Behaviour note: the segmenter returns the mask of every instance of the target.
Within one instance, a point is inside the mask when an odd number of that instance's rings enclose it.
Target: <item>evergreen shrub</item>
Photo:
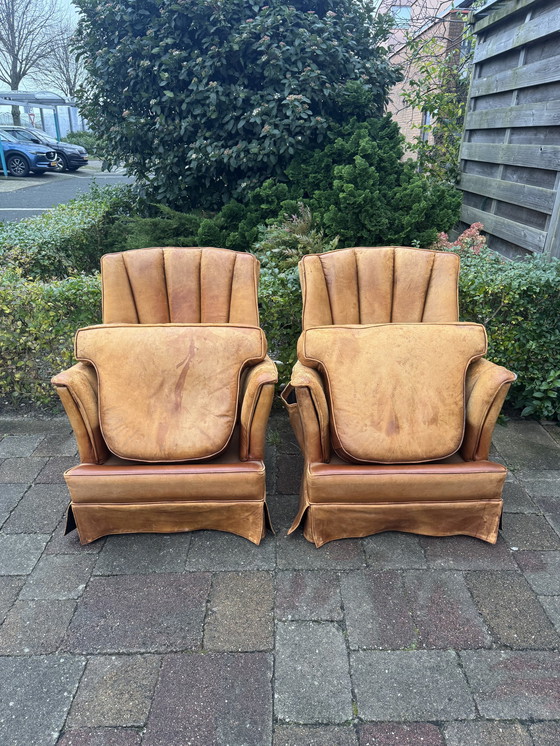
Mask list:
[[[245,195],[269,177],[282,176],[285,166],[296,152],[322,142],[331,121],[342,121],[359,109],[361,118],[383,113],[388,89],[400,79],[400,71],[389,63],[387,46],[388,22],[374,16],[373,5],[349,0],[203,0],[144,0],[140,10],[129,0],[100,3],[96,0],[75,0],[81,14],[75,39],[88,76],[79,94],[82,111],[107,148],[106,157],[122,164],[148,189],[150,198],[172,207],[215,209],[235,198],[244,201]]]
[[[73,341],[76,330],[81,327],[101,322],[101,292],[99,275],[80,275],[50,282],[26,279],[19,270],[4,269],[0,273],[0,397],[13,403],[23,403],[51,409],[59,399],[49,381],[53,375],[73,364]]]
[[[116,216],[129,213],[136,201],[128,187],[101,187],[93,186],[89,192],[41,214],[15,222],[0,223],[0,262],[4,267],[19,268],[26,277],[37,279],[61,278],[84,271],[90,272],[99,270],[99,260],[102,254],[111,249],[108,243],[109,228]]]
[[[338,237],[340,246],[410,244],[414,241],[422,247],[435,241],[438,231],[448,230],[458,221],[461,195],[453,186],[428,179],[417,171],[414,163],[403,161],[403,140],[396,123],[387,116],[362,122],[353,119],[343,125],[333,125],[323,146],[297,154],[287,166],[285,180],[269,179],[246,195],[244,203],[233,200],[216,213],[182,213],[160,206],[153,207],[151,217],[125,218],[114,225],[112,243],[122,241],[125,248],[140,248],[159,245],[211,245],[246,251],[258,240],[260,226],[282,221],[283,215],[296,213],[299,204],[307,205],[311,210],[316,225],[330,240]]]
[[[85,148],[90,158],[104,158],[104,147],[100,138],[99,138],[91,132],[86,130],[78,130],[80,131],[69,132],[62,140],[62,141],[81,146]]]
[[[455,241],[450,243],[446,235],[440,236],[433,248],[455,251],[461,256],[460,288],[460,319],[485,324],[489,340],[488,358],[518,374],[518,379],[511,387],[508,401],[524,415],[560,421],[560,260],[535,254],[521,261],[509,261],[487,248],[485,237],[480,234],[481,223],[472,226]]]

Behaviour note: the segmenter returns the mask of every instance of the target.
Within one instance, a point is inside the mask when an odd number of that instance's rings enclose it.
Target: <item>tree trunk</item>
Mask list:
[[[12,105],[11,109],[13,124],[15,126],[21,126],[21,118],[20,109],[19,105]]]

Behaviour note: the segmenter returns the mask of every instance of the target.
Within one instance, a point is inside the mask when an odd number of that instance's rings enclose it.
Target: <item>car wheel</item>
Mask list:
[[[66,156],[63,153],[59,152],[57,154],[58,157],[57,162],[57,171],[62,172],[69,170],[68,163]]]
[[[29,175],[30,168],[28,163],[24,156],[16,155],[12,155],[7,158],[6,164],[9,172],[12,176],[19,177],[23,177]]]

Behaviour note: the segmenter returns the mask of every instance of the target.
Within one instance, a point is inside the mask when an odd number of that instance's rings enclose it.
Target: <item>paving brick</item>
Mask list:
[[[278,453],[276,459],[276,492],[280,494],[291,495],[298,494],[300,489],[303,470],[303,459],[301,455]]]
[[[460,654],[467,677],[482,717],[488,719],[522,720],[529,719],[560,719],[560,658],[557,653],[530,651],[465,651]]]
[[[396,721],[418,721],[452,719],[472,719],[475,715],[474,704],[455,652],[448,651],[356,651],[350,655],[352,678],[357,697],[359,715],[363,720]]]
[[[525,577],[535,592],[540,595],[560,595],[560,551],[539,552],[533,551],[521,551],[515,553],[515,558]]]
[[[24,494],[27,488],[27,485],[18,484],[14,485],[4,484],[0,484],[0,526],[6,521]]]
[[[0,575],[22,575],[31,572],[38,560],[44,549],[49,537],[47,534],[26,534],[8,535],[4,534],[0,536]]]
[[[95,557],[88,555],[79,556],[65,555],[58,556],[43,556],[29,576],[19,598],[24,599],[75,599],[80,597],[91,574],[95,561]]]
[[[68,492],[65,485],[36,485],[31,487],[20,501],[4,525],[3,531],[9,533],[52,533],[66,512],[69,500]]]
[[[268,496],[269,495],[276,493],[276,487],[277,471],[276,467],[277,459],[277,450],[276,446],[272,446],[267,443],[265,447],[265,455],[264,459],[265,467],[266,491]]]
[[[278,533],[287,531],[291,526],[299,508],[299,495],[268,495],[267,502],[273,528]]]
[[[0,483],[20,483],[29,484],[35,479],[46,463],[46,459],[42,458],[29,458],[6,458],[0,466]]]
[[[96,575],[137,574],[181,572],[184,568],[191,538],[191,534],[185,533],[175,534],[138,534],[109,536],[99,555],[94,571]]]
[[[96,656],[89,659],[71,708],[66,725],[67,728],[114,726],[142,726],[146,721],[150,707],[151,699],[158,677],[161,661],[157,655],[131,655],[129,656]]]
[[[554,440],[560,444],[560,427],[553,423],[543,423],[543,426],[547,432]]]
[[[277,540],[277,563],[279,569],[304,569],[311,570],[356,569],[365,567],[365,557],[360,539],[346,539],[327,543],[318,549],[304,538],[300,531],[289,536],[279,536]]]
[[[547,515],[547,520],[550,525],[560,538],[560,513],[556,514]]]
[[[553,624],[558,634],[560,634],[560,596],[541,596],[540,601],[546,612]]]
[[[164,652],[176,650],[193,650],[201,647],[205,606],[210,584],[210,575],[202,573],[191,573],[184,575],[159,573],[151,575],[92,577],[81,599],[63,645],[65,650],[92,653],[145,652]]]
[[[560,641],[550,622],[526,580],[520,574],[482,571],[468,574],[467,581],[477,606],[498,643],[518,649],[540,649],[557,647]]]
[[[549,514],[553,514],[557,515],[560,514],[560,495],[558,496],[536,496],[534,499],[535,504],[536,504],[542,513]]]
[[[516,481],[506,482],[503,489],[504,512],[509,513],[536,513],[540,512],[538,508],[518,481]]]
[[[516,569],[515,563],[507,546],[500,536],[497,543],[493,545],[471,537],[461,536],[453,537],[440,537],[436,538],[424,537],[420,540],[426,554],[428,566],[437,569],[469,570],[482,569],[494,569],[499,570]]]
[[[506,460],[511,469],[557,469],[559,456],[558,445],[554,440],[539,423],[532,421],[510,421],[507,426],[497,426],[494,431],[493,441],[499,452]]]
[[[389,723],[362,724],[359,728],[359,746],[445,746],[442,734],[437,726],[429,723],[413,723],[409,724]]]
[[[273,535],[267,535],[258,546],[240,536],[228,533],[216,531],[203,531],[192,534],[186,565],[187,570],[210,570],[214,571],[229,570],[260,570],[273,569],[275,564],[275,544]]]
[[[278,725],[275,729],[273,742],[273,746],[357,746],[358,742],[353,728],[349,726],[344,727],[342,726],[324,727]]]
[[[276,420],[273,420],[273,426],[279,436],[279,441],[277,445],[277,448],[280,453],[293,454],[301,455],[301,450],[294,432],[289,421],[285,418],[285,414],[282,412]]]
[[[339,575],[334,572],[312,571],[281,571],[277,574],[276,607],[276,618],[282,620],[339,620],[343,618],[339,582]]]
[[[341,577],[340,583],[345,612],[347,630],[350,648],[402,648],[411,646],[416,640],[410,600],[406,592],[401,574],[393,570],[378,572],[371,570],[348,573]]]
[[[36,478],[36,483],[64,483],[64,472],[70,468],[76,465],[76,457],[50,457]]]
[[[494,746],[534,746],[527,728],[518,723],[511,723],[499,722],[460,722],[448,724],[445,730],[446,746]]]
[[[0,680],[2,684],[2,697],[4,705],[0,719],[0,743],[10,746],[50,746],[55,744],[70,705],[85,663],[85,659],[66,656],[43,656],[32,658],[26,657],[18,658],[0,657]]]
[[[66,516],[64,516],[57,526],[50,540],[45,549],[45,554],[96,554],[101,551],[106,541],[105,537],[99,539],[86,545],[81,545],[79,539],[78,533],[75,529],[65,536],[66,520]]]
[[[535,498],[544,496],[549,497],[560,497],[560,470],[557,468],[550,470],[536,470],[522,469],[517,475],[524,487],[531,496]]]
[[[82,728],[65,731],[62,735],[61,739],[57,742],[57,746],[140,746],[141,742],[141,734],[138,730],[121,728]]]
[[[463,573],[451,571],[409,571],[405,574],[405,587],[410,600],[420,645],[426,648],[459,649],[489,647],[492,641],[487,629],[480,616],[467,587]]]
[[[40,655],[54,653],[59,647],[75,609],[75,602],[70,600],[38,601],[17,600],[7,614],[4,623],[0,628],[0,650],[3,655],[27,655],[31,654]]]
[[[39,433],[62,432],[71,433],[71,427],[66,416],[63,415],[58,417],[50,417],[46,419],[42,419],[35,416],[31,418],[25,417],[0,417],[0,435],[25,435]]]
[[[426,567],[426,560],[418,536],[412,534],[393,532],[387,532],[368,537],[363,540],[367,562],[373,569],[410,569]]]
[[[3,622],[6,615],[16,599],[25,581],[25,576],[0,576],[0,624]]]
[[[266,572],[251,572],[237,573],[216,573],[213,579],[204,631],[204,648],[216,651],[232,651],[236,652],[270,650],[274,645],[273,616],[274,593],[272,576]]]
[[[352,716],[352,700],[347,653],[342,632],[339,627],[331,623],[297,622],[279,622],[277,626],[275,681],[275,716],[281,721],[304,724],[317,723],[327,723],[336,724],[350,720]]]
[[[25,435],[5,436],[0,442],[0,458],[15,457],[26,457],[31,455],[39,444],[43,439],[44,435],[40,434],[38,435]]]
[[[271,681],[272,675],[272,657],[264,653],[238,653],[233,654],[180,655],[168,656],[164,660],[143,740],[143,746],[186,746],[190,744],[206,744],[214,746],[264,746],[271,743],[272,703]]]
[[[533,738],[534,746],[558,746],[560,743],[560,722],[549,723],[538,723],[530,726],[530,731]]]
[[[48,433],[41,441],[33,453],[34,456],[52,457],[57,456],[71,456],[77,458],[77,446],[75,437],[71,434],[65,432],[61,433]]]
[[[504,516],[502,532],[505,540],[510,547],[516,547],[520,550],[547,550],[560,549],[560,538],[554,531],[543,516],[535,515],[527,515],[509,514]]]

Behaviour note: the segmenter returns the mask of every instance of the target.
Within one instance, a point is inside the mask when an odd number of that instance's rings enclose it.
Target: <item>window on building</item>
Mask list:
[[[402,28],[404,29],[410,27],[411,15],[411,7],[404,5],[400,6],[394,5],[390,7],[390,12],[393,16],[395,20],[394,28]]]

